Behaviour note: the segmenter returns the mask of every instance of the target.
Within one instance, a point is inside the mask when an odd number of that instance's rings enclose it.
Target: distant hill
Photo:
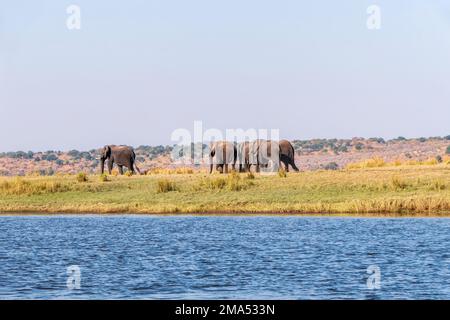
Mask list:
[[[401,137],[386,141],[381,138],[326,139],[296,140],[291,141],[297,153],[296,161],[302,170],[311,170],[329,168],[341,168],[347,164],[379,156],[387,161],[402,160],[425,160],[450,153],[450,136],[445,137],[439,137],[408,139]],[[94,173],[99,171],[99,155],[98,150],[81,151],[73,150],[64,152],[51,150],[43,152],[20,151],[0,153],[0,175],[27,175],[31,174],[42,175],[52,175],[58,173],[74,173],[81,172]],[[169,167],[174,166],[169,156],[174,146],[147,146],[143,145],[135,148],[138,166],[144,170],[157,167]]]

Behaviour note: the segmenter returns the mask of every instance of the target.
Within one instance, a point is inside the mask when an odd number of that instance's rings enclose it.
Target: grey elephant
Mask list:
[[[237,152],[235,144],[227,141],[219,141],[211,144],[209,152],[210,174],[211,174],[215,165],[217,170],[222,173],[228,173],[229,164],[231,165],[233,170],[235,169],[236,160],[236,156]]]
[[[260,172],[260,167],[266,168],[271,167],[271,170],[275,171],[279,169],[280,153],[280,149],[277,141],[259,139],[254,141],[249,142],[247,141],[239,143],[237,147],[237,163],[239,164],[239,168],[240,172],[248,172],[251,170],[251,166],[255,166],[256,172]]]
[[[238,165],[239,171],[240,172],[245,172],[249,171],[250,166],[249,163],[249,152],[250,142],[246,141],[245,142],[241,142],[237,144],[236,149],[236,165]]]
[[[104,174],[104,164],[107,159],[108,161],[108,171],[110,175],[114,164],[118,165],[119,173],[123,175],[123,168],[124,166],[134,174],[136,169],[139,174],[142,174],[136,164],[136,156],[134,151],[132,147],[126,146],[106,145],[101,151],[100,161],[101,167],[101,173]]]
[[[287,140],[281,140],[279,141],[280,153],[280,161],[284,164],[286,172],[289,172],[289,166],[290,164],[295,171],[299,171],[299,170],[295,163],[295,156],[294,158],[295,153],[294,148],[291,143]]]
[[[275,172],[279,170],[280,164],[280,147],[278,141],[269,140],[265,140],[259,139],[254,142],[250,147],[250,160],[254,163],[256,158],[256,171],[260,173],[260,168],[270,168],[270,171]]]

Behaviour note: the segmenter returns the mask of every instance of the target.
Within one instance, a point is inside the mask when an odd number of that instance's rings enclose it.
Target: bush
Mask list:
[[[109,181],[108,176],[104,173],[100,175],[99,179],[101,182],[105,182]]]
[[[284,168],[280,168],[278,172],[278,176],[282,178],[286,178],[287,176],[286,170]]]
[[[450,145],[449,145],[446,150],[446,154],[449,155],[450,155]]]
[[[179,167],[177,168],[154,168],[147,171],[146,172],[147,175],[156,174],[193,174],[194,172],[195,171],[191,168],[187,167]]]
[[[45,194],[61,192],[69,191],[71,187],[67,184],[64,184],[59,182],[49,181],[43,181],[33,182],[28,180],[24,180],[20,178],[18,178],[12,181],[4,181],[0,183],[0,194],[13,195],[30,195]]]
[[[436,180],[432,182],[431,182],[429,186],[429,189],[433,191],[438,191],[445,190],[446,188],[446,183],[440,180]]]
[[[355,149],[358,150],[358,151],[363,149],[364,145],[364,144],[359,142],[359,144],[358,142],[355,146]]]
[[[362,162],[352,163],[347,164],[346,168],[349,169],[353,169],[372,168],[382,167],[386,166],[386,161],[385,163],[384,159],[378,157],[374,157],[374,158],[363,161]]]
[[[438,160],[435,158],[430,158],[424,161],[423,162],[424,165],[436,165],[438,164]]]
[[[130,170],[127,170],[125,173],[125,174],[127,177],[131,177],[133,174],[134,173]]]
[[[408,186],[406,182],[402,181],[401,179],[397,177],[393,177],[391,180],[391,184],[394,190],[402,190],[406,188]]]
[[[160,179],[162,180],[158,180],[157,183],[156,189],[157,193],[165,193],[178,190],[178,188],[175,182],[171,181],[170,181],[167,179]]]
[[[77,181],[81,183],[89,181],[88,180],[88,178],[86,174],[87,173],[81,172],[77,174],[76,179]]]
[[[49,154],[47,155],[43,155],[42,158],[44,160],[51,161],[55,161],[59,158],[54,154]]]
[[[201,180],[198,184],[194,186],[194,191],[207,190],[221,190],[225,188],[231,191],[238,191],[246,189],[254,183],[250,180],[255,178],[252,173],[253,178],[247,178],[251,175],[249,173],[244,180],[240,175],[234,171],[229,174],[227,178],[221,177],[217,177],[211,178],[209,177]]]
[[[337,170],[339,169],[339,165],[335,162],[331,162],[327,164],[324,167],[325,170]]]
[[[246,176],[246,179],[250,180],[254,180],[255,179],[255,175],[251,172],[248,172]]]

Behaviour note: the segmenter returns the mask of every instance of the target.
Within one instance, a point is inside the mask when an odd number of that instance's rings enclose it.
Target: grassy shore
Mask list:
[[[407,166],[304,172],[270,176],[242,174],[216,175],[211,176],[205,173],[179,174],[155,174],[144,176],[85,176],[19,177],[0,177],[0,212],[7,213],[199,213],[307,213],[364,214],[437,215],[450,216],[450,165],[442,164],[427,166]]]

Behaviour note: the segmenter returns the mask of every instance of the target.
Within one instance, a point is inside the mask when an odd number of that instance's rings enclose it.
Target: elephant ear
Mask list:
[[[214,157],[215,153],[215,145],[216,147],[215,143],[211,143],[213,144],[210,144],[210,157]]]
[[[108,145],[104,147],[104,152],[103,150],[104,156],[105,158],[110,157],[111,153],[111,147]]]

